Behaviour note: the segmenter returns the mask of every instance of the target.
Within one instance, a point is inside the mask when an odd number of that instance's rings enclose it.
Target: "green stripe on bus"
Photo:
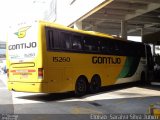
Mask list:
[[[120,73],[117,78],[122,78],[131,77],[136,71],[138,67],[140,59],[140,57],[127,57],[123,68],[121,72]]]

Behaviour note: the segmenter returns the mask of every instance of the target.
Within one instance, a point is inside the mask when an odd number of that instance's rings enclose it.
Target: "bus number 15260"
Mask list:
[[[70,62],[70,57],[53,57],[53,62]]]

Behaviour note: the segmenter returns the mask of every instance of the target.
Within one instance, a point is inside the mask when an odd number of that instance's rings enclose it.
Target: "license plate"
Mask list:
[[[21,74],[22,78],[28,78],[28,74],[22,74],[22,76]]]

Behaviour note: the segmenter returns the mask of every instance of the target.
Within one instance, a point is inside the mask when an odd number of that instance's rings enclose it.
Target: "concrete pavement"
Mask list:
[[[6,86],[6,82],[3,80],[7,80],[4,78],[7,78],[3,75],[0,75],[0,113],[3,114],[13,114],[14,113],[14,109],[12,100],[12,96],[11,92],[9,92]]]
[[[86,119],[90,119],[90,115],[95,114],[147,114],[150,105],[155,103],[160,102],[160,87],[158,86],[145,86],[145,87],[133,85],[129,86],[120,86],[108,89],[108,88],[96,94],[91,94],[84,96],[80,98],[75,98],[73,94],[73,93],[50,94],[33,93],[13,92],[8,91],[6,85],[6,76],[0,76],[0,113],[24,114],[22,116],[20,115],[19,117],[23,117],[28,114],[31,114],[28,116],[34,116],[35,114],[39,114],[38,118],[44,118],[44,116],[49,115],[48,119],[53,117],[55,114],[54,118],[63,118],[67,119],[72,118],[77,120],[75,115],[78,115],[79,117],[83,117]],[[84,116],[81,114],[85,114]]]

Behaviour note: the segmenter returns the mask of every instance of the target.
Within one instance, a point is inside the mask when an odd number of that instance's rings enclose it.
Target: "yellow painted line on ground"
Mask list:
[[[92,108],[88,108],[76,106],[74,106],[71,110],[71,114],[92,114],[90,113],[95,114],[104,114],[100,111],[96,110]]]

